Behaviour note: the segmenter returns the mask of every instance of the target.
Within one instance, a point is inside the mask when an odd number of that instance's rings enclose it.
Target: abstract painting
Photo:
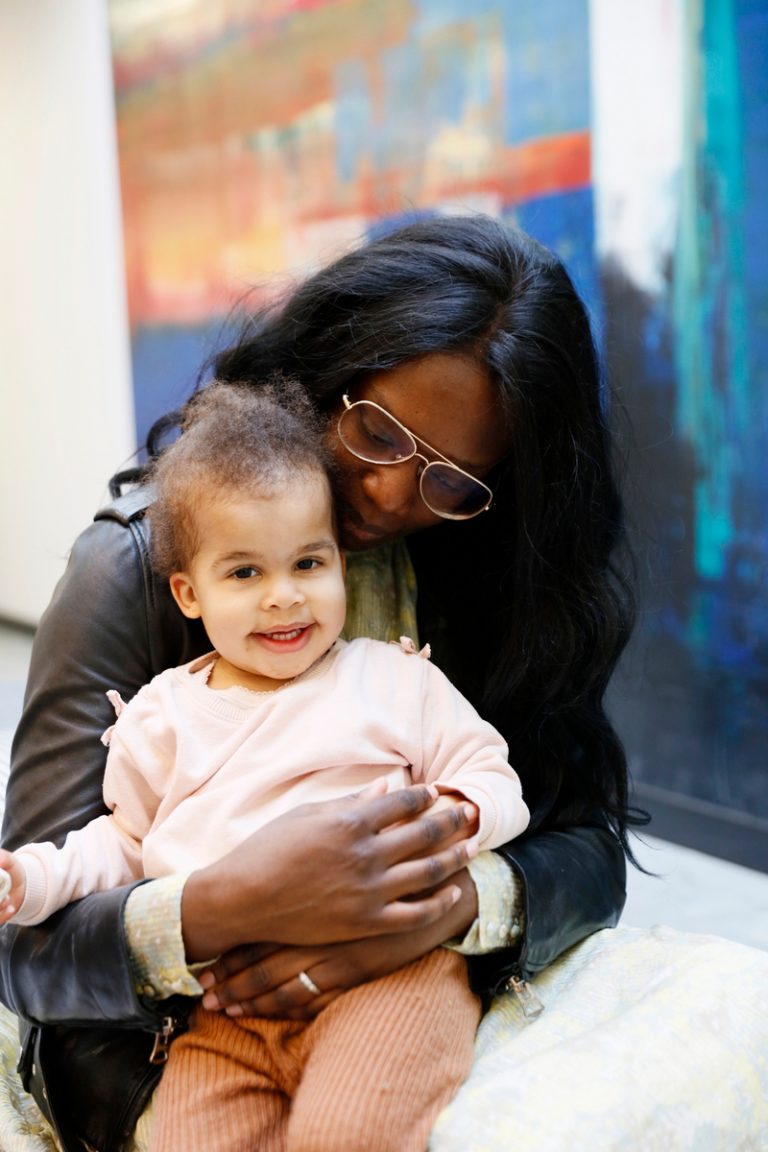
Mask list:
[[[629,420],[623,442],[631,461],[630,505],[641,576],[641,620],[634,646],[615,681],[611,704],[626,742],[641,804],[698,812],[763,848],[768,867],[768,561],[766,435],[768,428],[768,272],[764,258],[768,216],[768,4],[757,0],[232,0],[110,0],[138,444],[156,417],[183,402],[241,298],[261,302],[380,228],[424,213],[485,211],[518,224],[561,253],[590,307],[609,379]]]

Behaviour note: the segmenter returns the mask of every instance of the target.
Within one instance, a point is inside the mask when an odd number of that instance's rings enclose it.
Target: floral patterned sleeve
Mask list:
[[[461,941],[451,941],[447,946],[465,955],[479,955],[510,946],[522,935],[524,928],[523,895],[522,885],[512,867],[502,858],[493,852],[481,852],[467,867],[477,891],[478,909],[477,917]]]
[[[124,921],[135,985],[138,995],[148,999],[161,1000],[175,994],[199,996],[203,993],[192,969],[187,965],[182,934],[181,915],[181,896],[187,877],[183,875],[172,875],[137,886],[126,901]]]

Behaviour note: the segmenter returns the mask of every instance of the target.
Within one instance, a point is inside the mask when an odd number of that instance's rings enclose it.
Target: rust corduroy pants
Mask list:
[[[451,1100],[470,1070],[480,1009],[478,998],[469,990],[464,958],[448,950],[439,949],[391,975],[343,993],[309,1023],[285,1020],[233,1018],[196,1008],[189,1031],[176,1039],[156,1097],[151,1152],[424,1152],[436,1115]]]

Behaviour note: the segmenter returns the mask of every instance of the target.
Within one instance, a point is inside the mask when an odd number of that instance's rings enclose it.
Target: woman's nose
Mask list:
[[[362,486],[368,500],[382,513],[390,519],[406,519],[411,511],[415,501],[420,501],[418,482],[419,460],[415,459],[394,465],[372,465],[362,479]]]

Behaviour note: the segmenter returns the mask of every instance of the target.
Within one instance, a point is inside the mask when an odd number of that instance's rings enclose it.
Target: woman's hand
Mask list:
[[[216,863],[191,874],[183,888],[182,926],[188,962],[206,959],[254,940],[272,940],[285,944],[308,945],[417,931],[443,919],[461,898],[462,888],[444,883],[461,871],[478,850],[474,841],[456,835],[471,836],[475,810],[470,803],[457,803],[435,813],[428,811],[436,798],[435,788],[414,786],[379,796],[374,788],[343,800],[303,805],[269,823]]]
[[[462,897],[441,919],[424,928],[404,933],[315,947],[264,945],[246,946],[229,952],[198,978],[206,991],[202,1005],[212,1010],[223,1010],[232,1016],[256,1016],[305,1019],[313,1017],[345,990],[387,974],[416,959],[455,936],[464,935],[478,913],[476,891],[468,873],[464,871],[453,878],[462,890]],[[300,981],[302,971],[321,991],[316,995]]]

